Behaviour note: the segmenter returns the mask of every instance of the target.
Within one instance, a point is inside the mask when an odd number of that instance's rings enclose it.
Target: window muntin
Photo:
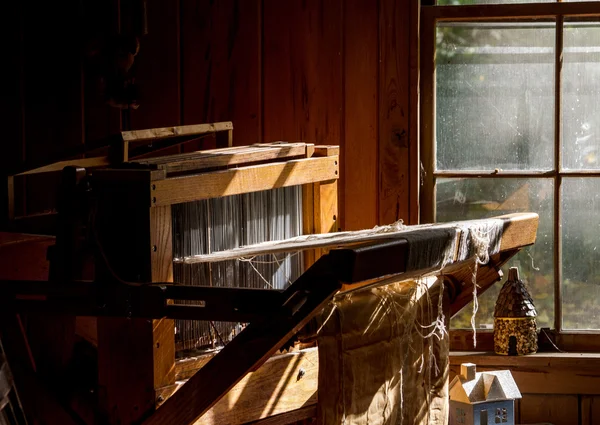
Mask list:
[[[519,266],[521,277],[527,281],[538,312],[538,325],[545,327],[552,327],[554,320],[554,274],[553,261],[554,239],[554,180],[550,178],[437,178],[436,186],[437,221],[441,222],[497,216],[505,213],[535,211],[541,216],[535,244],[522,250],[510,260],[506,267]],[[484,329],[492,329],[494,307],[501,285],[496,283],[478,298],[479,307],[476,317],[476,327]],[[451,327],[456,328],[471,328],[472,304],[471,303],[451,319]]]
[[[585,124],[583,118],[577,123],[578,114],[574,114],[573,124],[566,121],[569,116],[562,111],[569,96],[568,90],[574,88],[568,86],[569,66],[569,61],[573,61],[573,69],[579,68],[579,75],[582,69],[589,74],[589,67],[594,65],[581,65],[581,62],[599,63],[593,57],[595,53],[593,46],[595,42],[593,34],[588,36],[573,34],[569,35],[566,31],[573,27],[584,28],[589,33],[595,24],[590,22],[590,16],[600,17],[600,8],[592,3],[574,6],[557,3],[551,8],[533,4],[501,9],[497,5],[475,6],[471,8],[466,8],[464,13],[460,12],[458,8],[447,8],[447,12],[443,7],[430,7],[424,14],[423,28],[426,34],[430,31],[435,32],[436,22],[446,27],[471,25],[476,22],[483,23],[483,16],[494,16],[496,20],[486,25],[498,25],[498,21],[503,20],[512,24],[520,25],[531,22],[531,17],[542,18],[546,20],[558,20],[557,26],[559,30],[555,32],[556,48],[554,74],[561,77],[561,69],[565,75],[559,79],[563,86],[559,92],[554,93],[554,103],[562,108],[555,110],[553,144],[556,148],[551,170],[523,170],[516,167],[512,170],[499,167],[497,171],[481,170],[474,170],[446,167],[440,167],[434,152],[440,146],[435,143],[439,122],[434,119],[432,126],[427,123],[428,117],[434,118],[435,107],[438,100],[436,98],[435,81],[429,78],[439,72],[439,68],[434,69],[426,65],[421,78],[424,83],[421,94],[424,101],[423,113],[424,121],[422,121],[423,149],[422,157],[425,165],[422,202],[424,219],[428,220],[432,218],[431,212],[436,212],[435,205],[438,197],[430,198],[432,192],[436,193],[436,181],[447,178],[456,178],[487,177],[491,174],[497,174],[494,178],[547,178],[554,181],[554,236],[561,235],[560,225],[563,221],[559,213],[564,203],[561,197],[564,191],[560,190],[563,182],[570,178],[576,178],[580,173],[582,178],[595,178],[600,177],[600,170],[594,164],[594,154],[589,155],[589,148],[583,155],[579,152],[579,158],[584,157],[587,161],[585,166],[573,167],[564,152],[566,148],[562,143],[563,138],[567,139],[567,131],[572,136],[577,125]],[[569,288],[564,289],[565,281],[559,277],[568,269],[562,269],[566,264],[560,262],[562,246],[555,245],[553,258],[558,259],[554,264],[554,270],[560,273],[554,275],[556,290],[557,300],[567,298],[554,309],[562,317],[562,307],[569,315],[569,308],[566,304],[569,298]],[[598,325],[589,322],[575,325],[570,324],[565,320],[564,329],[598,329]],[[434,54],[434,50],[426,46],[432,46],[436,42],[430,42],[428,37],[423,37],[425,57],[430,53]],[[595,88],[590,89],[588,84],[585,88],[574,86],[581,92],[591,95]],[[588,44],[583,46],[577,46],[577,37],[585,39]],[[564,54],[565,65],[559,69],[561,52]],[[559,320],[555,322],[559,331],[563,329],[563,322]],[[577,20],[569,18],[568,13],[577,13]],[[515,14],[512,19],[505,14],[506,10]],[[449,16],[461,21],[449,22]],[[561,87],[556,78],[554,82],[557,89]],[[430,93],[434,101],[428,101]],[[588,82],[596,81],[591,78],[587,78]],[[495,297],[490,296],[490,301],[495,301]],[[563,26],[563,18],[565,31],[560,30]],[[487,293],[480,297],[480,302]],[[471,311],[468,306],[464,311]],[[582,47],[588,49],[582,52]],[[564,249],[571,249],[565,245]],[[562,162],[564,167],[559,167]],[[584,129],[590,128],[584,125]],[[438,217],[441,215],[438,209]],[[501,285],[497,284],[498,290]],[[521,18],[522,22],[516,20]],[[426,151],[431,148],[431,152]]]

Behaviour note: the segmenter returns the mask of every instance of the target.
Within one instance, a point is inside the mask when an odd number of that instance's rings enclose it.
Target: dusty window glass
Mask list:
[[[517,178],[440,178],[436,182],[436,222],[442,222],[490,217],[516,212],[535,212],[539,214],[540,220],[535,244],[522,250],[503,267],[504,275],[508,276],[508,268],[514,266],[519,267],[521,277],[527,284],[534,301],[538,314],[538,325],[551,328],[554,320],[554,269],[553,265],[554,253],[553,225],[554,221],[554,188],[553,179],[539,178],[525,179]],[[496,299],[504,280],[496,283],[478,298],[479,306],[475,321],[478,328],[493,329],[493,313]],[[471,328],[472,303],[451,319],[451,328]]]
[[[562,273],[563,281],[562,285],[563,305],[563,329],[600,329],[600,196],[600,178],[587,178],[565,178],[562,183],[561,190]]]
[[[445,23],[438,24],[436,38],[436,170],[545,170],[552,169],[554,164],[554,100],[555,24],[550,22],[526,23],[469,23],[465,24]]]
[[[600,116],[598,112],[600,108],[600,22],[587,22],[585,23],[565,23],[563,41],[562,102],[562,113],[563,117],[562,132],[562,165],[565,170],[600,169]]]

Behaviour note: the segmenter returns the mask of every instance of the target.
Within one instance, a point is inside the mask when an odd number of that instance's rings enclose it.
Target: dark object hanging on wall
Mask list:
[[[91,42],[86,51],[88,75],[97,80],[97,87],[107,104],[113,107],[121,109],[138,109],[140,102],[139,88],[135,80],[135,59],[140,50],[141,37],[148,34],[147,15],[147,5],[146,0],[133,0],[132,13],[131,31],[114,35],[99,37]]]
[[[519,279],[518,268],[514,267],[509,270],[508,278],[501,290],[496,303],[494,315],[494,349],[497,354],[508,355],[522,355],[536,353],[538,346],[538,341],[536,320],[537,314],[531,297],[524,282]]]

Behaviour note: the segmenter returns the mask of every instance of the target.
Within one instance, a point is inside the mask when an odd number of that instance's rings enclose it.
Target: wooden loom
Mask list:
[[[60,306],[74,314],[98,316],[98,361],[103,419],[110,423],[137,423],[147,417],[147,423],[192,423],[201,416],[200,423],[242,423],[278,415],[279,424],[313,416],[316,391],[315,349],[272,359],[257,370],[288,338],[321,309],[335,293],[374,284],[382,275],[398,274],[409,280],[408,272],[419,273],[423,271],[408,270],[402,261],[394,262],[391,268],[383,263],[373,264],[373,258],[405,257],[409,248],[405,239],[399,238],[393,244],[369,242],[367,247],[334,250],[309,269],[283,296],[262,293],[249,301],[239,300],[230,293],[204,291],[199,298],[209,300],[202,312],[182,312],[168,300],[180,298],[188,289],[163,284],[172,281],[172,234],[170,204],[292,185],[303,185],[304,233],[321,233],[337,230],[337,190],[338,164],[337,147],[314,147],[308,144],[265,144],[245,148],[230,148],[194,155],[174,156],[95,171],[90,178],[99,203],[95,218],[102,252],[96,255],[95,283],[101,283],[110,308],[103,311],[96,306],[75,301],[97,297],[98,285],[78,281],[78,295],[67,300],[47,295],[42,309],[49,311]],[[196,313],[198,318],[239,319],[254,323],[193,376],[207,358],[175,361],[173,318]],[[534,243],[538,216],[523,214],[502,218],[505,224],[500,249],[478,272],[478,285],[484,289],[500,278],[499,268],[522,247]],[[58,234],[53,267],[61,272],[52,279],[56,283],[81,279],[83,268],[75,245],[59,244],[65,237],[73,222],[84,221],[85,212],[63,201],[63,234]],[[298,392],[298,386],[284,384],[274,401],[259,391],[254,395],[237,388],[249,383],[246,375],[250,370],[268,380],[276,379],[289,362],[289,356],[311,361],[311,372]],[[472,261],[452,261],[443,271],[451,299],[450,312],[455,313],[471,299]],[[5,297],[6,305],[27,311],[41,307],[39,303],[16,302],[26,283],[6,282],[4,286],[15,298]],[[86,172],[71,169],[65,173],[67,199],[76,200]],[[219,401],[225,394],[237,392],[243,399],[239,406],[229,408]],[[298,288],[311,288],[317,297],[294,302]],[[307,266],[315,263],[327,247],[312,249],[305,257]],[[175,395],[153,415],[154,407],[162,404],[176,390]],[[145,283],[144,287],[123,287],[123,283]],[[31,288],[29,295],[45,291],[38,285]],[[180,380],[190,377],[190,382],[182,386]],[[284,313],[291,307],[299,315]],[[241,357],[236,349],[250,352]],[[267,411],[260,408],[266,404],[271,406]],[[292,372],[300,373],[297,363]]]

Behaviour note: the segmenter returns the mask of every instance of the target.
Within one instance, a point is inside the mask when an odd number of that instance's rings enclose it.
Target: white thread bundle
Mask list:
[[[173,223],[173,254],[175,258],[213,253],[262,242],[296,237],[302,233],[302,190],[296,186],[174,205],[172,209]],[[246,261],[230,259],[208,263],[186,263],[174,260],[174,281],[188,285],[275,289],[284,289],[302,273],[302,255],[265,253]],[[239,324],[219,322],[212,323],[206,322],[177,320],[176,325],[176,342],[179,349],[192,349],[201,346],[227,343],[238,331]]]

